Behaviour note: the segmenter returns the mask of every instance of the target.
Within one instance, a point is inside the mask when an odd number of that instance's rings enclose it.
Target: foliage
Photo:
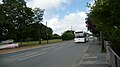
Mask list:
[[[41,23],[40,23],[43,19],[44,10],[40,9],[41,8],[36,8],[33,10],[30,8],[26,6],[26,2],[23,0],[3,0],[3,2],[4,3],[0,4],[0,10],[1,8],[0,13],[0,41],[10,39],[14,39],[16,41],[22,41],[20,40],[24,41],[27,40],[27,41],[32,40],[38,40],[38,38],[41,37],[41,39],[47,39],[47,31],[48,33],[48,38],[51,39],[53,31],[52,29],[46,26]],[[40,33],[40,36],[39,35]]]
[[[54,34],[52,37],[52,39],[61,39],[61,36],[57,35],[59,34]]]
[[[32,9],[27,7],[26,4],[27,3],[23,0],[3,0],[3,4],[0,4],[0,10],[1,8],[0,15],[0,22],[1,20],[0,25],[0,29],[1,33],[0,31],[0,36],[5,37],[5,39],[11,38],[16,40],[18,41],[27,37],[27,33],[28,33],[26,30],[30,23],[32,23],[33,19],[32,21],[33,12],[31,11]]]
[[[95,25],[93,24],[91,19],[90,18],[86,18],[86,22],[84,22],[88,25],[86,25],[89,31],[93,33],[93,34],[97,34],[98,32],[98,31]]]
[[[38,23],[42,21],[43,19],[44,12],[45,10],[44,9],[36,8],[32,11],[34,12],[34,18],[33,16],[34,22]]]
[[[111,47],[117,51],[119,52],[120,50],[120,40],[119,42],[120,38],[120,22],[119,18],[120,14],[119,15],[120,11],[119,8],[120,10],[120,3],[119,5],[120,0],[95,0],[95,2],[93,6],[91,8],[90,13],[88,13],[88,17],[92,20],[93,24],[95,25],[98,30],[103,32],[103,34],[107,40],[111,43]]]
[[[51,28],[47,27],[41,23],[42,24],[36,23],[32,23],[34,24],[30,24],[30,31],[28,32],[30,32],[29,36],[30,40],[35,41],[40,39],[38,38],[40,33],[40,38],[44,40],[48,39],[47,38],[47,32],[48,32],[48,38],[51,39],[52,37],[53,30]],[[39,27],[39,32],[38,30]],[[48,30],[48,31],[47,31],[47,30]]]
[[[74,31],[67,30],[69,31],[65,31],[62,35],[62,40],[70,40],[74,39],[74,35],[75,37],[74,32]]]

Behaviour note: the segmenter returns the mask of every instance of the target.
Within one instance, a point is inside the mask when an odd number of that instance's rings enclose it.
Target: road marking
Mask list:
[[[8,57],[13,57],[22,55],[32,53],[30,52],[25,52],[27,53],[23,53],[10,56]]]
[[[63,46],[61,47],[53,49],[56,50],[63,48],[65,46]]]
[[[8,60],[16,60],[20,58],[26,57],[31,55],[39,53],[40,52],[34,52],[32,53],[31,53],[24,55],[23,54],[18,56],[12,57],[5,58]]]
[[[56,47],[54,46],[50,47],[41,49],[44,50],[50,49]]]
[[[29,56],[30,57],[21,58],[23,59],[18,59],[18,61],[22,61],[33,57],[40,55],[47,53],[48,52],[43,52],[38,54],[37,54]]]
[[[26,56],[32,55],[40,52],[35,52],[25,55]]]

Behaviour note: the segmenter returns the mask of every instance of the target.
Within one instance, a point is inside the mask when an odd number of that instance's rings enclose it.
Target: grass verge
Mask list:
[[[39,41],[32,41],[26,42],[22,42],[22,44],[19,43],[21,42],[17,42],[21,45],[18,46],[24,46],[35,45],[46,45],[47,44],[47,40],[43,40],[42,39],[41,44],[39,44]],[[62,39],[54,39],[52,40],[48,40],[48,44],[50,44],[62,42]]]

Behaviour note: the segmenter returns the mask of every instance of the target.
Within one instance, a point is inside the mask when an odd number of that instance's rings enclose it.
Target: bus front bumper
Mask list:
[[[76,42],[86,42],[85,39],[86,38],[75,38],[74,41],[74,42],[78,43]]]

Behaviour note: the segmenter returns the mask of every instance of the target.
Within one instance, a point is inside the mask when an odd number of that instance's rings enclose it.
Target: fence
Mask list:
[[[109,62],[110,60],[111,67],[120,67],[120,57],[113,51],[111,47],[107,46],[107,50],[109,55]]]

